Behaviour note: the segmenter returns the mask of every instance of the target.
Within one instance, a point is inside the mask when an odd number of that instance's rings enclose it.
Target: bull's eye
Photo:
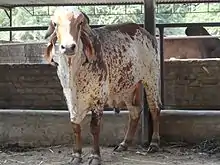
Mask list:
[[[55,28],[57,25],[54,21],[53,24]]]

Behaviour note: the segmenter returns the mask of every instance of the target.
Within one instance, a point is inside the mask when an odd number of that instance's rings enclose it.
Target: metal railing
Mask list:
[[[215,22],[211,23],[211,22],[209,23],[177,23],[161,24],[156,24],[156,27],[160,29],[163,28],[163,29],[166,28],[176,28],[180,27],[195,26],[201,26],[212,27],[216,27],[220,26],[220,22]],[[46,30],[48,26],[25,26],[21,27],[0,27],[0,32],[3,31],[24,31],[41,30]],[[96,28],[101,27],[106,25],[91,25],[92,28]],[[138,24],[142,27],[144,27],[144,25],[142,24]]]

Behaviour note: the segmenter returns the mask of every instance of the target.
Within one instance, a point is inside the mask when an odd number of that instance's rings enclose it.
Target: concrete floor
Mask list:
[[[179,165],[199,165],[203,164],[210,165],[220,165],[220,154],[209,155],[205,153],[196,152],[190,149],[183,147],[168,146],[166,147],[162,147],[160,152],[152,154],[144,154],[141,150],[136,148],[132,148],[128,151],[121,153],[113,153],[113,148],[101,148],[103,164],[120,165]],[[21,165],[23,164],[28,165],[63,165],[68,163],[71,159],[72,148],[68,146],[53,146],[55,147],[44,148],[40,148],[29,151],[23,152],[13,152],[5,150],[0,153],[0,165]],[[84,150],[83,164],[87,164],[88,157],[90,153],[90,148],[85,146]],[[141,151],[140,154],[136,151]]]

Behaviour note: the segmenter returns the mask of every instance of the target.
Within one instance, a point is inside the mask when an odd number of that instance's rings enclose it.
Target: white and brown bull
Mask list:
[[[78,164],[82,159],[82,148],[81,129],[80,124],[88,112],[92,110],[92,116],[90,126],[93,139],[93,152],[90,159],[90,164],[101,164],[99,143],[100,125],[104,107],[121,108],[126,107],[129,111],[129,127],[122,143],[117,147],[117,151],[121,151],[126,150],[131,143],[137,127],[141,112],[140,98],[139,95],[141,82],[144,84],[147,95],[147,99],[153,122],[153,131],[152,140],[148,149],[149,152],[157,151],[159,148],[159,143],[160,139],[159,134],[160,98],[159,90],[160,72],[160,62],[157,47],[156,38],[150,35],[147,31],[136,24],[132,23],[128,23],[117,25],[112,25],[99,28],[91,29],[88,23],[89,21],[88,17],[80,11],[69,11],[64,9],[55,11],[47,31],[46,38],[52,36],[46,50],[45,57],[50,63],[54,63],[52,56],[54,45],[58,39],[59,45],[59,57],[57,62],[58,66],[58,76],[60,80],[67,103],[74,134],[75,143],[72,164]]]

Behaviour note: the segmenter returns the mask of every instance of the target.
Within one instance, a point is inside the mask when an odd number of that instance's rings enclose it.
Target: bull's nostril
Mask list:
[[[66,48],[62,45],[61,44],[61,49],[65,49]]]
[[[75,44],[72,44],[71,49],[74,50],[76,46]]]

